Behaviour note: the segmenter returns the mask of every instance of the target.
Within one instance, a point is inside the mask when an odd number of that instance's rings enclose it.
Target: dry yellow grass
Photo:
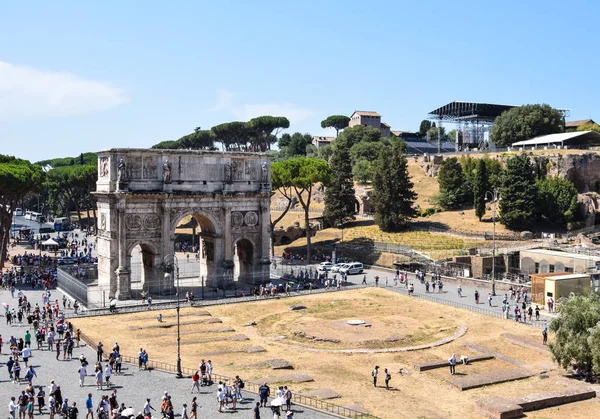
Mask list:
[[[213,317],[221,319],[223,324],[186,324],[182,326],[182,360],[185,367],[195,367],[201,358],[210,358],[215,365],[215,372],[230,376],[238,374],[247,380],[259,380],[282,374],[268,369],[242,369],[245,366],[276,358],[286,359],[294,365],[295,371],[307,373],[316,380],[311,383],[291,385],[292,390],[299,393],[320,388],[331,388],[343,396],[333,402],[342,405],[358,403],[380,418],[450,417],[475,418],[473,407],[474,400],[497,395],[512,397],[565,388],[564,381],[553,371],[550,379],[541,379],[535,376],[530,379],[461,392],[446,381],[450,378],[446,368],[421,374],[412,369],[415,364],[436,360],[446,360],[450,354],[474,354],[463,345],[469,341],[497,350],[505,355],[534,364],[551,362],[550,355],[515,347],[504,342],[500,334],[511,333],[538,340],[540,336],[539,330],[518,324],[403,296],[383,289],[364,289],[349,291],[207,308]],[[135,356],[140,346],[148,349],[151,359],[174,363],[175,328],[148,328],[156,324],[156,311],[117,316],[118,321],[109,321],[104,317],[74,319],[74,325],[96,340],[109,336],[120,342],[124,354]],[[313,348],[318,347],[318,343],[280,337],[289,334],[295,328],[307,328],[316,336],[334,334],[341,342],[338,347],[352,346],[352,342],[380,341],[393,335],[415,335],[424,329],[437,334],[441,325],[462,325],[469,327],[466,335],[447,345],[415,352],[350,354],[312,352],[296,346],[304,344]],[[468,375],[516,367],[494,360],[467,366],[458,366],[457,370]],[[373,387],[370,372],[375,364],[391,370],[393,391]],[[239,342],[226,341],[198,343],[199,338],[245,334],[250,340]],[[361,318],[373,324],[372,328],[347,329],[339,323],[349,318]],[[262,345],[268,352],[256,354],[229,354],[225,351],[243,348],[249,345]],[[202,309],[187,308],[182,310],[184,323],[208,318],[193,315]],[[211,333],[207,331],[218,326],[230,326],[236,331],[228,333]],[[305,304],[308,309],[306,313],[290,312],[290,304]],[[409,375],[397,374],[400,367],[409,370]],[[590,402],[584,405],[591,409],[597,408],[598,403]],[[241,326],[252,321],[258,322],[256,327]],[[166,323],[174,323],[174,317],[167,317]],[[535,417],[549,417],[542,411]],[[161,314],[173,316],[172,310]]]

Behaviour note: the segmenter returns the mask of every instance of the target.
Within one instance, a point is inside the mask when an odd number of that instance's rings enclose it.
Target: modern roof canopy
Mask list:
[[[454,101],[432,111],[428,115],[430,119],[440,119],[444,121],[455,122],[461,122],[476,121],[486,123],[493,123],[496,118],[503,112],[518,106],[512,105],[506,105],[486,103]]]
[[[571,132],[552,134],[537,137],[527,140],[517,142],[512,144],[512,146],[520,147],[525,146],[551,145],[584,146],[600,146],[600,133],[593,131],[578,131],[576,132]]]

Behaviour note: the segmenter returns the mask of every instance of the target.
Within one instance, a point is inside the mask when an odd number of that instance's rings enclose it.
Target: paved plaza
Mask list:
[[[96,359],[95,348],[83,347],[73,349],[73,360],[55,360],[55,352],[37,350],[35,340],[30,361],[37,373],[37,378],[32,379],[35,387],[42,385],[46,387],[46,404],[48,399],[47,387],[52,379],[61,387],[63,397],[76,402],[79,408],[79,419],[85,418],[85,400],[88,393],[92,393],[94,404],[98,403],[101,395],[109,394],[116,388],[119,404],[124,402],[127,407],[132,407],[136,413],[141,412],[146,398],[151,398],[151,404],[157,411],[153,416],[160,417],[161,396],[166,391],[171,395],[176,415],[179,416],[184,402],[188,404],[188,413],[192,398],[190,391],[192,386],[191,378],[177,379],[174,375],[154,370],[150,371],[138,371],[137,366],[123,364],[123,375],[112,374],[111,381],[113,385],[110,389],[97,390],[93,376],[87,376],[84,388],[78,386],[79,355],[84,354],[90,363],[88,374],[93,373],[93,365]],[[27,383],[14,384],[10,381],[6,365],[9,351],[8,342],[11,336],[22,337],[29,328],[24,320],[23,325],[8,326],[3,315],[0,324],[0,333],[4,342],[0,359],[0,402],[8,417],[8,405],[11,396],[18,396]],[[198,397],[199,410],[197,418],[214,418],[219,416],[216,399],[217,383],[209,387],[202,387],[200,394],[193,393]],[[245,401],[239,402],[236,411],[225,410],[224,415],[243,418],[252,418],[257,395],[243,391]],[[323,419],[331,416],[305,408],[294,406],[295,418]],[[8,291],[1,290],[0,295],[0,302],[10,304],[11,308],[16,306],[17,298],[13,299]],[[32,305],[41,302],[41,291],[23,291]],[[112,347],[114,340],[107,334],[103,342],[109,351]],[[262,408],[260,417],[269,418],[273,417],[270,409]],[[62,299],[62,294],[57,291],[53,291],[52,299]],[[107,317],[106,322],[118,321],[118,317]],[[48,416],[47,406],[41,416]],[[219,366],[215,365],[214,373],[219,373]],[[273,392],[277,390],[271,386]]]

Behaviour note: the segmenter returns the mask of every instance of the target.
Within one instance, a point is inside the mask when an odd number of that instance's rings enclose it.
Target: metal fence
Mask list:
[[[467,304],[457,302],[427,294],[414,293],[410,296],[431,301],[436,303],[450,306],[461,309],[467,310],[481,314],[497,318],[504,318],[503,313],[490,310],[484,304],[484,307],[479,307]],[[541,329],[545,328],[547,325],[547,320],[542,320],[540,321],[529,322],[525,321],[520,323],[523,324]],[[409,296],[407,289],[399,288],[394,288],[395,291],[398,291]],[[511,320],[514,321],[514,317],[509,311],[507,320]]]
[[[348,418],[359,419],[380,419],[372,414],[364,413],[315,398],[296,393],[292,397],[293,404]],[[147,363],[148,368],[170,373],[177,373],[177,369],[176,365],[165,362],[150,360]],[[244,391],[257,394],[262,383],[253,381],[244,381]],[[233,382],[234,378],[214,373],[210,375],[213,381]],[[121,354],[122,362],[132,365],[138,365],[138,358]],[[82,332],[80,336],[83,341],[92,348],[95,348],[96,344],[89,336]],[[182,367],[181,372],[187,376],[192,376],[197,370],[196,368]]]
[[[64,290],[71,296],[81,303],[82,305],[87,306],[88,304],[88,285],[71,275],[68,270],[66,270],[61,267],[57,269],[57,288]]]

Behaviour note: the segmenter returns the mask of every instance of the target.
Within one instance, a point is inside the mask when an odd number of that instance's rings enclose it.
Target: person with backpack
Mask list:
[[[240,379],[241,378],[237,375],[236,374],[235,381],[237,392],[237,399],[238,397],[239,401],[243,401],[244,400],[243,396],[241,392],[241,389],[243,389],[245,385],[244,381]]]

